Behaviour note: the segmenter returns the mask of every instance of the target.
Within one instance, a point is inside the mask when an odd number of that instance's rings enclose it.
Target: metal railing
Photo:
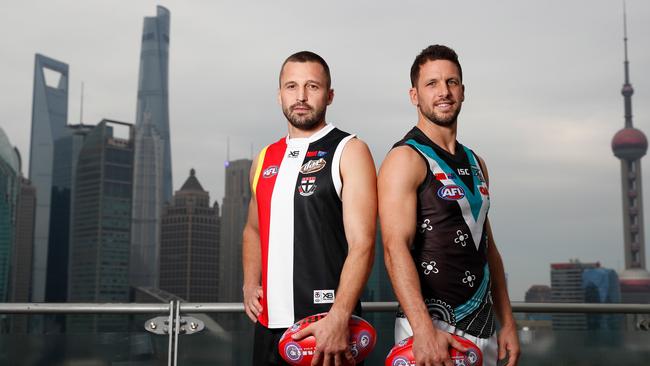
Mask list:
[[[166,314],[147,320],[144,325],[144,329],[151,333],[168,336],[168,366],[176,366],[178,357],[178,340],[181,335],[197,333],[204,329],[203,321],[185,314],[212,313],[244,313],[244,307],[242,303],[194,303],[174,301],[167,303],[0,303],[0,314],[139,314]],[[634,314],[650,314],[650,304],[604,304],[582,303],[532,303],[512,302],[512,308],[514,313],[573,313]],[[397,302],[362,302],[362,309],[366,312],[393,312],[397,310]]]
[[[0,314],[135,314],[168,313],[176,303],[181,313],[244,313],[244,307],[242,303],[196,303],[172,301],[168,303],[0,303]],[[639,314],[650,314],[650,304],[608,304],[586,303],[534,303],[512,302],[512,310],[516,313],[616,313]],[[397,310],[397,302],[362,302],[362,309],[367,312],[392,312]]]

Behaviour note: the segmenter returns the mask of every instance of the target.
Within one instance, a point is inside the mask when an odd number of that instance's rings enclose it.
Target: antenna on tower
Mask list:
[[[81,85],[80,104],[80,117],[79,121],[82,126],[83,124],[83,113],[84,95],[84,83],[82,80]]]
[[[625,84],[629,84],[629,71],[628,50],[627,43],[628,39],[627,34],[626,8],[626,4],[625,0],[623,0],[623,11],[624,39],[624,51],[625,59],[624,57],[625,75]]]

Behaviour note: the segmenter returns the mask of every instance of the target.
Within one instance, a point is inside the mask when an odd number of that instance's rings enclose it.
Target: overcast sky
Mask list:
[[[530,284],[550,284],[549,263],[576,259],[601,262],[604,266],[620,270],[623,266],[620,162],[611,154],[610,139],[623,125],[623,101],[620,91],[623,81],[622,2],[601,0],[485,1],[286,1],[27,1],[0,1],[1,86],[0,125],[23,155],[23,172],[28,171],[34,55],[38,52],[70,64],[69,123],[80,121],[80,82],[85,82],[84,123],[95,124],[104,117],[134,123],[140,46],[143,17],[155,15],[158,3],[171,10],[170,59],[170,122],[175,190],[179,188],[193,167],[212,199],[222,202],[226,140],[230,138],[230,159],[245,158],[286,133],[286,123],[276,100],[278,69],[286,56],[302,49],[314,50],[330,63],[336,96],[328,112],[328,121],[345,130],[356,133],[369,144],[378,167],[391,145],[416,122],[416,112],[408,101],[409,69],[415,55],[430,43],[448,44],[460,54],[467,96],[459,120],[459,141],[472,148],[487,161],[491,180],[492,207],[490,215],[497,243],[508,271],[512,299],[521,300]],[[628,26],[635,128],[650,132],[650,1],[627,0]],[[643,162],[646,212],[650,207],[648,157]]]

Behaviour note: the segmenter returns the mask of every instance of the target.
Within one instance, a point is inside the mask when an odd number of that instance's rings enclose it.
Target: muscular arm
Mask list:
[[[490,272],[491,290],[494,306],[495,314],[501,325],[501,329],[498,340],[499,346],[499,359],[505,358],[507,353],[508,359],[508,366],[512,366],[516,365],[520,352],[519,342],[516,330],[516,323],[513,316],[506,283],[504,266],[499,252],[495,243],[489,219],[486,222],[488,250],[487,256]],[[486,165],[483,159],[479,157],[484,175],[489,186],[489,178]]]
[[[348,320],[359,298],[370,273],[373,264],[377,214],[376,172],[373,160],[367,145],[354,137],[346,145],[342,155],[340,167],[343,184],[342,191],[343,220],[346,238],[348,242],[348,253],[341,274],[335,302],[329,313],[339,313]]]
[[[417,193],[418,187],[424,180],[428,169],[420,156],[408,147],[397,147],[390,152],[381,167],[378,180],[379,212],[384,248],[385,262],[394,290],[402,308],[413,330],[414,342],[413,350],[418,365],[452,365],[448,351],[449,343],[461,349],[465,349],[454,342],[448,334],[435,329],[421,294],[420,283],[416,268],[409,250],[415,236],[416,227]]]
[[[312,334],[316,337],[316,351],[311,365],[331,365],[340,365],[345,358],[350,363],[355,362],[348,348],[349,329],[348,322],[370,273],[374,256],[374,250],[377,209],[376,172],[370,151],[365,143],[357,139],[351,139],[346,145],[341,156],[340,171],[343,183],[342,194],[343,220],[348,247],[348,253],[342,269],[334,303],[326,317],[295,335],[293,339],[299,339]]]
[[[242,259],[244,279],[243,288],[244,305],[247,314],[252,321],[256,322],[258,317],[262,310],[260,299],[262,295],[261,282],[261,251],[258,220],[258,215],[256,197],[254,193],[253,180],[257,165],[257,160],[252,164],[249,178],[252,192],[248,212],[247,222],[244,228],[243,234],[242,253]]]

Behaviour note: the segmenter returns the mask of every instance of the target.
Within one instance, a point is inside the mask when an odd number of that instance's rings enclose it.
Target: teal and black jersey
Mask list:
[[[424,160],[428,169],[426,177],[418,189],[416,234],[411,250],[419,275],[423,298],[432,317],[446,322],[472,335],[483,338],[491,336],[494,331],[494,320],[490,290],[490,274],[487,259],[487,244],[486,222],[490,201],[488,187],[478,158],[471,150],[457,142],[455,154],[451,154],[435,144],[415,126],[396,146],[407,146],[415,150]],[[404,316],[401,310],[397,316]]]

